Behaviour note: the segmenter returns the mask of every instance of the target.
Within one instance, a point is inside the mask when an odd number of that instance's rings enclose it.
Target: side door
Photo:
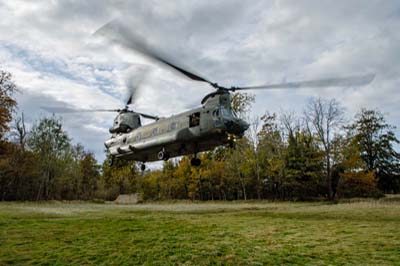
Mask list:
[[[201,126],[200,128],[201,120],[201,111],[196,111],[198,112],[193,112],[193,113],[189,115],[189,129],[192,134],[196,135],[200,135],[201,131]]]
[[[209,109],[205,109],[201,111],[200,128],[200,130],[202,133],[210,131],[213,127],[214,124],[212,116],[212,111]]]

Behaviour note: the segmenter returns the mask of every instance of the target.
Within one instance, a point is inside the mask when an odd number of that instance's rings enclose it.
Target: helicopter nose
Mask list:
[[[242,128],[244,128],[243,132],[244,131],[245,131],[249,128],[250,124],[242,120],[241,122],[240,120]]]
[[[225,120],[224,123],[228,132],[232,134],[239,135],[241,135],[248,129],[249,125],[248,123],[244,121],[239,119],[234,119],[236,120]]]

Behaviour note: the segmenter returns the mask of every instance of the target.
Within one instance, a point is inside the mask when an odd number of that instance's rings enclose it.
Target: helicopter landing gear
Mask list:
[[[161,160],[167,161],[170,157],[168,153],[166,152],[164,148],[158,153],[158,159]]]
[[[140,166],[141,171],[145,171],[146,167],[145,163],[142,163]]]
[[[111,156],[111,157],[109,161],[109,165],[111,168],[114,164],[114,156]]]
[[[229,148],[234,149],[236,148],[236,142],[237,140],[235,136],[230,134],[228,134],[228,144]]]
[[[136,171],[136,166],[134,162],[131,166],[131,172],[134,174]]]
[[[228,146],[229,144],[229,148],[234,149],[236,148],[235,144],[237,144],[233,141],[229,141]]]
[[[191,165],[193,166],[197,166],[195,167],[200,166],[201,162],[201,160],[199,158],[195,157],[191,159]]]

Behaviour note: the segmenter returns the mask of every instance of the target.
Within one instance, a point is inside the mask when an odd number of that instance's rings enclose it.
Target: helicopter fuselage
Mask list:
[[[236,139],[242,137],[248,125],[245,121],[237,117],[231,109],[230,104],[230,94],[213,95],[202,107],[201,107],[166,118],[162,118],[155,122],[142,126],[140,126],[126,133],[114,134],[112,138],[106,141],[105,145],[112,156],[129,160],[148,162],[167,159],[178,156],[196,153],[212,149],[218,146],[230,143]]]

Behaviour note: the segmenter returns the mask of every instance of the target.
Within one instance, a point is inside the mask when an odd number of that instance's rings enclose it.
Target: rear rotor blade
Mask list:
[[[257,86],[241,87],[233,87],[227,90],[235,91],[238,90],[266,89],[279,89],[302,88],[312,88],[335,87],[340,86],[344,87],[355,86],[360,86],[369,84],[374,79],[375,75],[373,74],[369,74],[361,76],[351,76],[340,78],[333,78],[314,80],[294,82],[275,84]]]
[[[125,111],[135,113],[145,118],[156,120],[160,120],[158,116],[151,115],[139,112],[129,111],[126,109],[79,109],[60,107],[39,107],[42,109],[51,113],[80,113],[89,112],[87,113],[96,112],[118,112]]]
[[[118,109],[78,109],[62,107],[39,107],[42,109],[51,113],[73,113],[92,112],[119,112],[122,110]]]
[[[215,87],[216,85],[208,80],[183,68],[183,67],[171,62],[171,60],[169,60],[158,51],[150,47],[150,45],[142,38],[132,33],[132,32],[128,27],[124,26],[122,22],[118,19],[110,22],[106,24],[96,31],[93,35],[97,35],[102,36],[109,40],[117,43],[129,49],[139,52],[148,57],[169,66],[182,74],[192,80],[206,82]]]

